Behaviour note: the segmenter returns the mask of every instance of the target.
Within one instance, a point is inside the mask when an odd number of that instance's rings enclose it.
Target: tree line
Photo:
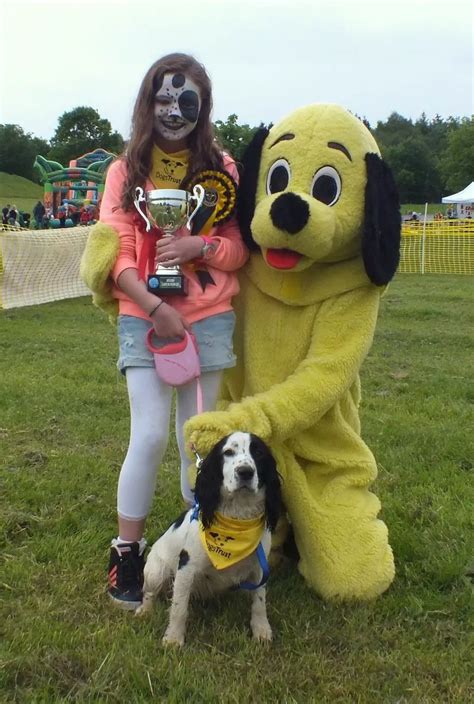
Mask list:
[[[474,117],[449,117],[445,120],[438,115],[429,120],[424,113],[415,122],[395,112],[385,121],[378,121],[375,127],[363,120],[379,145],[383,156],[392,168],[399,190],[401,203],[439,203],[443,195],[459,191],[474,180]],[[0,171],[19,175],[34,181],[39,180],[33,168],[34,159],[39,154],[66,165],[70,160],[99,147],[118,154],[123,151],[125,144],[123,137],[112,129],[111,123],[91,107],[78,107],[61,115],[54,135],[49,142],[24,131],[20,125],[0,124]],[[232,114],[224,121],[218,120],[215,124],[216,135],[223,147],[231,153],[237,161],[241,159],[245,148],[259,127],[239,123],[237,114]]]

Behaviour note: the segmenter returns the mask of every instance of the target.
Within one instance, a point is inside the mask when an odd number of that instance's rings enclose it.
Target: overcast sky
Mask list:
[[[428,117],[469,116],[473,111],[473,26],[472,0],[175,0],[144,2],[140,0],[54,0],[0,0],[1,37],[0,42],[0,123],[16,123],[40,138],[51,139],[61,113],[82,105],[95,107],[127,139],[132,108],[143,74],[158,57],[175,50],[193,54],[206,66],[214,85],[214,119],[224,119],[236,112],[240,123],[274,122],[297,107],[316,102],[338,102],[374,124],[394,111],[416,120],[424,110]]]

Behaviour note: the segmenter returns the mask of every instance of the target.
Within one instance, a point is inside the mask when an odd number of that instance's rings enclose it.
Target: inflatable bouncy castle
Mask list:
[[[44,186],[44,205],[47,211],[57,216],[58,210],[66,200],[69,205],[80,208],[84,205],[96,206],[98,212],[105,184],[106,173],[109,165],[116,158],[115,154],[102,149],[97,149],[92,152],[85,154],[78,158],[70,161],[69,166],[65,167],[58,162],[48,160],[41,155],[37,155],[34,166],[39,173],[41,182]]]

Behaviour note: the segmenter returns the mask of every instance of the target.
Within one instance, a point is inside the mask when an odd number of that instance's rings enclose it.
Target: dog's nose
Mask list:
[[[251,467],[247,465],[242,465],[236,469],[236,473],[239,479],[243,481],[250,481],[253,477],[254,473],[254,469]]]
[[[270,216],[273,223],[277,228],[291,234],[296,234],[301,231],[308,221],[310,213],[308,203],[299,196],[290,192],[282,194],[273,203],[270,210]]]

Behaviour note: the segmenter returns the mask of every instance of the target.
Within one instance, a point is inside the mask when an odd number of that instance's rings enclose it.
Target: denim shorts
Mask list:
[[[197,321],[190,326],[197,341],[202,372],[206,372],[235,367],[236,359],[233,350],[233,335],[235,323],[235,315],[232,310]],[[152,322],[134,316],[120,315],[118,321],[119,358],[117,364],[118,369],[124,374],[127,367],[154,367],[154,360],[153,355],[146,346],[145,341],[146,334],[152,326]],[[159,347],[171,342],[170,338],[154,338],[154,346]]]

